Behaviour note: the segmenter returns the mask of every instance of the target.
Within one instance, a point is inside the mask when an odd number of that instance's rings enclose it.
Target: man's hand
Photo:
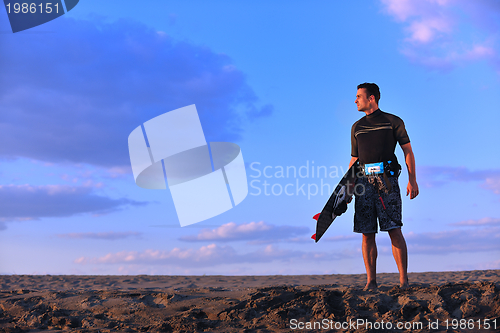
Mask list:
[[[336,215],[334,216],[339,216],[343,214],[346,210],[347,212],[347,203],[346,201],[342,201],[335,209],[333,212]]]
[[[415,160],[411,145],[411,143],[408,143],[401,146],[403,150],[405,157],[405,161],[408,169],[409,179],[406,196],[410,195],[410,199],[414,199],[419,193],[418,186],[416,180],[416,173]]]
[[[417,185],[416,181],[410,181],[408,182],[407,191],[407,196],[410,195],[410,199],[414,199],[417,195],[418,197],[419,192],[418,183]]]

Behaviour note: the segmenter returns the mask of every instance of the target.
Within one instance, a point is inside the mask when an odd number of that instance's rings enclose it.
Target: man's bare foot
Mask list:
[[[367,283],[363,290],[365,291],[372,290],[376,290],[378,287],[377,283],[375,282],[377,281],[372,281]]]
[[[409,289],[409,283],[407,278],[406,281],[404,283],[400,283],[400,289],[404,290]]]

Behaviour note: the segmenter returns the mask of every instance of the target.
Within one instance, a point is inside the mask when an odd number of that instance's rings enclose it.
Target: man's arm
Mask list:
[[[410,193],[410,199],[415,198],[419,193],[418,186],[416,180],[416,173],[415,160],[411,145],[411,143],[406,143],[408,144],[401,145],[402,150],[403,150],[407,167],[408,168],[409,180],[407,188],[407,197]]]
[[[351,161],[350,159],[348,170],[349,170],[354,163],[358,160],[358,157],[351,157]],[[349,199],[348,197],[347,203],[350,203],[352,201],[352,197],[350,197]]]

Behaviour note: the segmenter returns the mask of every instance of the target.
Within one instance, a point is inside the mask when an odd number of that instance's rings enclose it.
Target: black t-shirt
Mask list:
[[[377,109],[377,110],[369,115],[365,116],[352,125],[351,136],[351,156],[358,157],[361,164],[381,162],[391,160],[398,161],[394,153],[397,141],[401,145],[408,144],[410,140],[407,134],[403,120],[396,116]]]

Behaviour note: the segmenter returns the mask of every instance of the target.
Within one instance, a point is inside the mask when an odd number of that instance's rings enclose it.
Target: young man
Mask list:
[[[400,166],[394,153],[397,142],[403,150],[409,175],[409,181],[407,187],[407,194],[413,200],[419,193],[415,170],[415,161],[411,145],[403,121],[397,116],[381,111],[378,106],[380,95],[379,87],[373,83],[359,84],[355,102],[359,111],[367,114],[352,126],[351,137],[351,159],[349,167],[359,161],[361,177],[356,180],[356,185],[361,184],[362,191],[357,190],[355,194],[354,232],[363,233],[362,251],[367,274],[367,283],[365,289],[377,289],[376,274],[376,268],[377,250],[375,238],[379,225],[380,231],[388,231],[392,244],[392,251],[399,271],[401,288],[408,289],[407,264],[407,249],[405,240],[401,231],[402,222],[401,215],[401,197],[398,182]]]

